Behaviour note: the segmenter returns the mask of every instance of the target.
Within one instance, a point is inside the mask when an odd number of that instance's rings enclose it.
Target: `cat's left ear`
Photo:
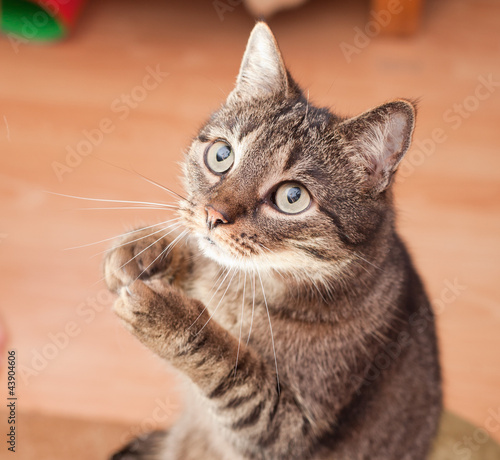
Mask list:
[[[265,22],[258,22],[255,26],[250,35],[240,68],[235,88],[230,94],[227,101],[244,100],[269,97],[279,93],[286,96],[290,86],[287,71],[278,46],[273,34]]]
[[[341,132],[350,152],[350,159],[357,165],[361,167],[364,181],[370,192],[376,194],[385,190],[390,186],[392,178],[399,164],[410,145],[415,122],[416,110],[416,104],[406,100],[397,100],[385,104],[358,116],[345,121],[337,127]]]

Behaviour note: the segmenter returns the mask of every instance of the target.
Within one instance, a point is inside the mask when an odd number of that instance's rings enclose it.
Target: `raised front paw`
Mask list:
[[[118,292],[121,288],[129,285],[137,279],[146,280],[154,277],[161,278],[165,282],[172,282],[180,265],[180,255],[175,253],[170,246],[176,236],[166,230],[159,232],[148,228],[128,233],[117,239],[114,245],[106,254],[104,260],[104,275],[108,288],[114,292]]]
[[[115,302],[113,310],[123,322],[126,327],[142,342],[151,349],[161,355],[168,355],[166,348],[175,347],[177,342],[186,331],[187,318],[184,297],[177,289],[171,286],[166,286],[158,280],[147,282],[136,280],[128,286],[121,288],[119,297]]]

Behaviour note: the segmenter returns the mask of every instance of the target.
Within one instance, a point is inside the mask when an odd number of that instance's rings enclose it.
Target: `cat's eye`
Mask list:
[[[234,162],[234,153],[232,148],[227,142],[223,141],[216,141],[210,145],[207,149],[205,153],[205,162],[207,167],[214,173],[218,175],[224,174],[230,169]]]
[[[307,209],[311,202],[311,198],[306,188],[299,184],[294,182],[288,182],[279,186],[274,195],[274,202],[278,209],[287,214],[297,214]]]

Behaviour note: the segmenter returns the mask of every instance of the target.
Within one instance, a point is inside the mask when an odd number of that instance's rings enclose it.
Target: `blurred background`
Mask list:
[[[101,258],[111,238],[135,227],[164,221],[171,216],[154,209],[81,209],[123,206],[61,197],[47,192],[102,199],[171,202],[170,196],[125,169],[133,169],[180,192],[179,162],[194,133],[232,89],[247,39],[256,17],[265,16],[277,38],[289,69],[317,105],[328,106],[342,115],[353,115],[397,97],[416,98],[420,101],[414,144],[401,167],[396,186],[399,227],[424,278],[436,312],[441,349],[446,407],[475,423],[483,437],[500,440],[500,68],[500,2],[495,0],[307,1],[289,9],[271,2],[245,4],[238,0],[146,1],[94,0],[47,25],[37,11],[18,1],[2,2],[4,34],[0,35],[0,280],[1,367],[0,394],[5,393],[7,349],[17,351],[18,459],[103,458],[128,438],[154,427],[171,425],[180,411],[179,384],[172,370],[130,336],[109,309],[113,301],[101,279]],[[0,427],[8,415],[2,402]],[[17,21],[7,16],[22,7]]]

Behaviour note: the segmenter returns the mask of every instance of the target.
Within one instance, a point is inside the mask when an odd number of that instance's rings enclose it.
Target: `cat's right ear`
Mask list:
[[[337,128],[342,134],[347,145],[347,149],[351,151],[350,159],[362,172],[363,180],[370,192],[377,194],[388,188],[400,162],[408,149],[410,144],[414,127],[416,112],[416,106],[414,102],[401,99],[387,103],[363,114],[343,122]]]
[[[287,72],[277,43],[272,32],[265,22],[258,22],[252,31],[244,54],[234,90],[229,95],[228,102],[239,100],[245,100],[259,98],[265,98],[276,94],[287,95],[289,88],[289,84]]]

